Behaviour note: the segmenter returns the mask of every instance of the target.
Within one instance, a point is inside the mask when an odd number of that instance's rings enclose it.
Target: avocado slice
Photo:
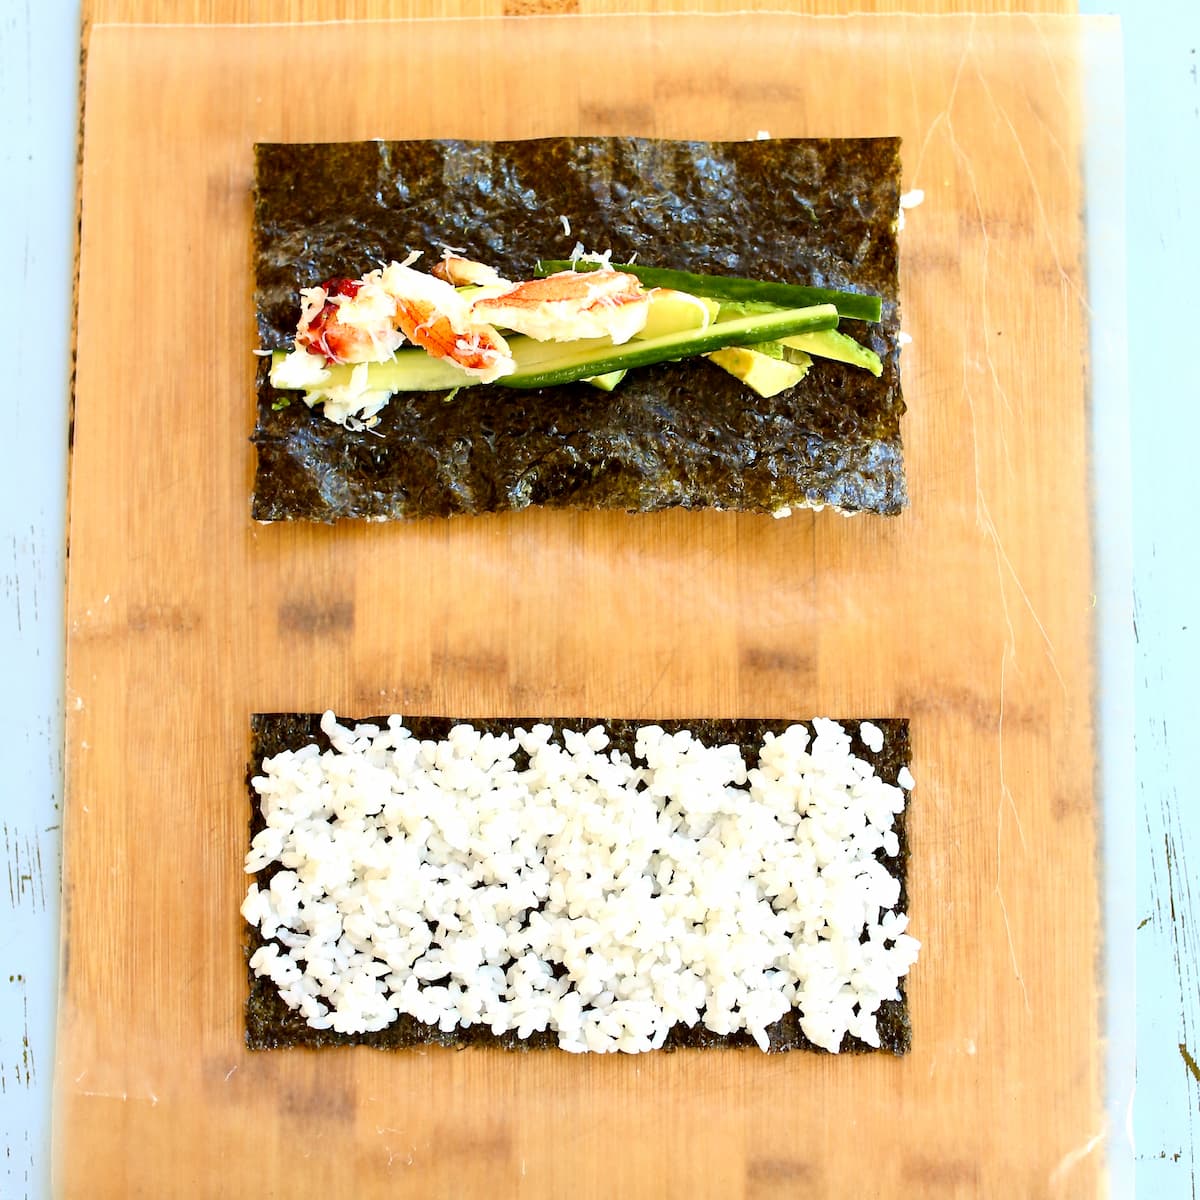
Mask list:
[[[842,362],[868,370],[878,378],[882,373],[882,362],[874,351],[835,329],[794,335],[780,339],[781,345],[822,357]]]
[[[800,361],[789,361],[745,347],[729,347],[707,354],[708,359],[739,379],[760,396],[771,397],[797,384],[805,375],[811,365],[811,359],[806,355],[799,355]]]
[[[582,381],[603,391],[612,392],[626,375],[626,370],[617,370],[600,375],[588,378]]]
[[[720,307],[719,302],[668,288],[658,288],[652,292],[646,324],[637,337],[641,339],[648,339],[684,331],[705,329],[716,321]]]

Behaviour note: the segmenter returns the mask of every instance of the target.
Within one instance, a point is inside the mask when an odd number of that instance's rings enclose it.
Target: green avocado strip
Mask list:
[[[765,346],[756,347],[760,352],[772,354],[776,357],[782,356],[785,347],[866,369],[877,378],[882,375],[882,362],[874,351],[835,329],[789,336],[773,344],[773,350]],[[719,322],[778,310],[778,306],[759,302],[723,302],[716,317]]]
[[[635,276],[647,287],[667,287],[697,295],[723,300],[767,303],[790,308],[832,303],[842,317],[873,322],[880,322],[882,306],[879,296],[728,276],[701,274],[663,268],[613,263],[612,268]],[[585,271],[598,269],[599,263],[567,260],[538,260],[534,274],[544,276],[570,270]]]
[[[781,340],[781,345],[822,357],[842,362],[865,369],[878,378],[882,373],[882,362],[875,352],[836,330],[826,330],[817,332],[789,336]]]

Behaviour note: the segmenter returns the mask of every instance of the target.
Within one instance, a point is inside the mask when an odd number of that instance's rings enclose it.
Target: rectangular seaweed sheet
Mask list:
[[[310,1028],[299,1014],[288,1008],[269,979],[260,978],[248,967],[249,992],[245,1009],[247,1047],[257,1050],[302,1046],[364,1045],[393,1050],[433,1044],[456,1048],[474,1045],[519,1050],[556,1048],[554,1033],[542,1032],[521,1040],[512,1032],[497,1036],[484,1026],[473,1026],[448,1033],[404,1015],[382,1031],[350,1035]],[[250,779],[261,773],[264,759],[315,742],[325,751],[331,745],[320,728],[321,714],[253,714],[251,760],[247,781],[250,798],[249,838],[266,827]],[[632,755],[637,729],[652,722],[595,718],[456,719],[433,717],[405,717],[405,724],[418,739],[443,739],[454,725],[467,721],[478,730],[497,734],[541,722],[551,724],[558,734],[567,729],[583,732],[600,722],[607,727],[612,748]],[[698,719],[654,721],[668,732],[687,729],[708,745],[737,743],[749,768],[757,764],[756,749],[767,732],[779,733],[799,722],[813,732],[812,723],[773,719]],[[861,740],[859,720],[839,721],[851,737],[853,754],[871,762],[879,778],[894,786],[901,768],[910,765],[909,727],[907,719],[871,719],[884,733],[884,749],[875,753]],[[900,1000],[884,1001],[878,1012],[879,1049],[899,1056],[911,1050],[912,1032],[903,979]],[[743,1030],[723,1037],[698,1026],[677,1025],[668,1036],[665,1049],[691,1048],[756,1047],[753,1038]],[[768,1030],[771,1052],[810,1050],[825,1053],[804,1035],[794,1009]],[[898,855],[877,857],[900,884],[899,909],[908,909],[906,808],[896,819]],[[247,938],[244,950],[247,961],[265,941],[257,927],[246,925]],[[842,1053],[866,1053],[877,1049],[847,1034],[840,1049]],[[261,888],[266,887],[278,866],[270,867],[253,876]],[[376,716],[349,723],[386,724],[387,716]]]
[[[444,392],[394,396],[373,431],[349,432],[272,389],[262,363],[257,382],[257,468],[252,510],[256,520],[396,519],[516,510],[531,506],[648,511],[677,506],[770,512],[803,505],[895,514],[907,503],[900,434],[898,269],[895,228],[900,190],[899,138],[709,142],[590,137],[488,142],[443,140],[256,146],[255,244],[257,321],[261,348],[290,347],[299,314],[299,290],[337,276],[353,277],[419,249],[427,268],[448,244],[514,278],[528,278],[538,257],[568,257],[576,240],[625,261],[880,294],[884,301],[881,325],[847,322],[845,329],[877,351],[884,363],[883,376],[821,360],[798,386],[767,400],[703,359],[634,371],[610,394],[582,384],[538,390],[474,387],[448,402]]]

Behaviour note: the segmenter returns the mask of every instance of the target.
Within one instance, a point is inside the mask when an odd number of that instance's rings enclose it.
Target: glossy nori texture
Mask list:
[[[497,1037],[484,1027],[472,1026],[448,1034],[405,1015],[382,1031],[353,1035],[313,1029],[281,1000],[273,984],[248,969],[249,993],[246,1005],[246,1045],[253,1050],[297,1046],[366,1045],[387,1050],[432,1044],[459,1048],[471,1045],[497,1046],[512,1050],[557,1048],[555,1034],[546,1031],[521,1040],[512,1032]],[[255,714],[252,718],[251,761],[247,781],[261,772],[264,759],[314,742],[326,751],[330,744],[320,729],[319,714]],[[757,747],[767,731],[779,733],[796,722],[776,719],[701,719],[653,721],[671,733],[687,728],[708,745],[738,743],[749,769],[757,764]],[[872,763],[878,777],[895,785],[900,769],[910,763],[909,728],[906,719],[874,719],[885,736],[883,751],[873,752],[860,740],[858,720],[839,721],[852,737],[852,753]],[[652,722],[595,718],[472,719],[468,722],[479,730],[498,734],[543,721],[558,730],[585,731],[600,722],[606,726],[612,747],[632,756],[637,729]],[[878,1015],[881,1049],[899,1055],[910,1051],[912,1036],[907,999],[883,1002]],[[756,1047],[749,1033],[718,1036],[701,1027],[676,1026],[668,1037],[666,1048]],[[769,1029],[771,1052],[801,1049],[820,1051],[803,1033],[795,1010]],[[906,810],[895,819],[900,851],[894,859],[880,854],[879,859],[900,883],[899,910],[908,908]],[[420,739],[442,739],[459,720],[445,718],[405,717],[405,725]],[[255,792],[250,788],[250,838],[265,827]],[[847,1034],[840,1049],[844,1053],[874,1052],[874,1048]],[[246,959],[265,941],[256,927],[247,926]],[[260,887],[266,886],[277,867],[269,868],[255,875]],[[348,723],[385,725],[387,717],[374,717]],[[523,767],[523,754],[518,752],[516,762]]]
[[[631,373],[612,394],[581,384],[529,391],[477,386],[447,402],[443,392],[393,397],[374,432],[350,432],[310,412],[295,393],[282,409],[262,366],[258,379],[257,470],[252,514],[258,520],[392,519],[515,510],[529,505],[646,511],[675,506],[764,511],[806,504],[891,514],[906,504],[900,433],[896,220],[899,197],[899,139],[786,140],[715,143],[593,137],[500,142],[432,141],[256,146],[255,250],[258,329],[262,348],[290,347],[298,318],[300,289],[336,276],[354,277],[417,249],[431,266],[447,244],[496,267],[509,278],[529,278],[538,257],[568,256],[575,242],[647,264],[874,293],[885,298],[881,325],[846,322],[842,327],[874,348],[885,364],[882,378],[834,362],[821,362],[798,387],[766,400],[705,360],[668,364]]]

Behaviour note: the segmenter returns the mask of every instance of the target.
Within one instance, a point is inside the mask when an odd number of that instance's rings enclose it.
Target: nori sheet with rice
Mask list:
[[[523,1050],[556,1048],[555,1034],[547,1031],[519,1040],[514,1031],[498,1036],[485,1027],[473,1026],[447,1033],[404,1014],[382,1031],[350,1035],[311,1028],[298,1013],[287,1007],[271,980],[260,978],[247,965],[249,992],[245,1010],[247,1047],[257,1050],[302,1046],[365,1045],[382,1049],[401,1049],[433,1044],[456,1048],[477,1045]],[[274,714],[254,714],[251,721],[252,745],[247,783],[251,801],[250,840],[266,825],[249,780],[261,773],[264,759],[314,742],[324,751],[331,747],[320,727],[321,714]],[[418,739],[443,739],[453,725],[467,721],[480,731],[496,734],[543,721],[560,733],[566,729],[583,732],[600,722],[608,729],[611,748],[632,755],[637,729],[651,722],[597,718],[456,719],[405,716],[405,724]],[[766,732],[778,733],[799,722],[813,732],[812,723],[773,719],[656,720],[668,733],[687,729],[708,745],[739,744],[748,768],[757,765],[756,749]],[[902,767],[910,765],[910,739],[907,719],[871,719],[884,732],[884,748],[876,753],[861,740],[858,720],[839,720],[852,738],[851,753],[872,763],[878,777],[894,785]],[[878,1012],[879,1050],[901,1055],[911,1050],[912,1033],[903,979],[900,1001],[884,1001]],[[752,1036],[743,1031],[723,1037],[700,1027],[675,1026],[664,1049],[736,1047],[756,1047]],[[795,1009],[768,1030],[772,1052],[807,1049],[825,1054],[804,1035]],[[900,885],[898,910],[908,910],[906,809],[895,820],[899,849],[896,857],[876,856]],[[876,1049],[847,1033],[840,1048],[842,1053],[867,1053]],[[265,941],[257,927],[247,925],[246,961]],[[264,889],[278,867],[277,863],[253,876]],[[355,720],[349,724],[386,724],[386,715]],[[516,761],[523,766],[523,752],[517,751]]]
[[[297,394],[274,391],[260,363],[255,443],[258,457],[252,512],[257,520],[397,519],[518,510],[530,505],[644,511],[674,507],[765,511],[803,504],[894,515],[907,503],[902,455],[896,222],[900,187],[898,138],[708,142],[586,137],[501,142],[411,141],[257,145],[255,212],[256,306],[261,348],[291,348],[299,313],[299,289],[339,276],[352,278],[418,249],[428,269],[448,244],[516,279],[531,277],[537,258],[568,257],[574,243],[642,264],[879,294],[884,299],[881,325],[843,320],[842,329],[872,347],[884,362],[883,376],[820,359],[799,385],[767,400],[703,358],[632,371],[611,394],[582,383],[533,391],[492,386],[393,397],[373,430],[352,432],[307,409]]]

